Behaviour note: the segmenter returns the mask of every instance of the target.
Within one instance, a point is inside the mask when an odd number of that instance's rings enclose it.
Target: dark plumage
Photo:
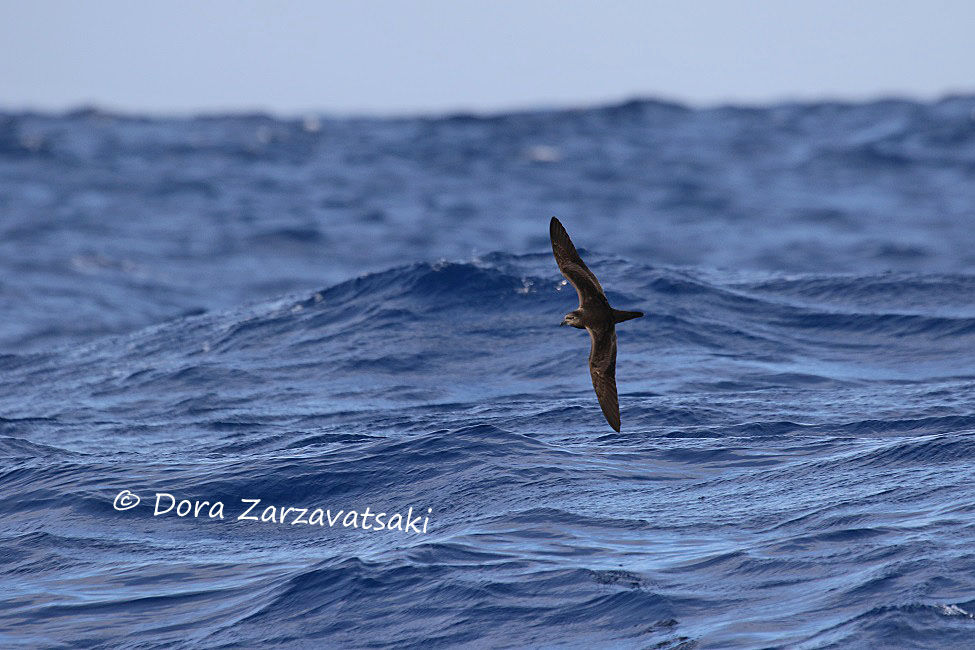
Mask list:
[[[616,310],[611,307],[600,284],[595,276],[582,260],[563,226],[554,216],[550,223],[550,235],[554,256],[561,272],[574,287],[579,297],[579,307],[566,315],[561,324],[587,330],[591,338],[591,348],[589,364],[593,386],[604,416],[615,431],[620,432],[620,419],[617,388],[615,378],[617,343],[615,324],[643,316],[643,312]]]

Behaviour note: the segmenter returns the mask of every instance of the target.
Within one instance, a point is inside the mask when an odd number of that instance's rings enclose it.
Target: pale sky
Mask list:
[[[82,1],[0,0],[0,110],[40,109],[57,110],[86,105],[130,112],[172,113],[256,110],[295,115],[309,112],[391,114],[587,105],[648,95],[700,105],[729,102],[754,104],[787,99],[866,99],[890,95],[931,99],[948,93],[975,92],[975,2],[964,0],[905,2],[896,0],[720,1],[427,0],[423,1],[203,0],[88,0]]]

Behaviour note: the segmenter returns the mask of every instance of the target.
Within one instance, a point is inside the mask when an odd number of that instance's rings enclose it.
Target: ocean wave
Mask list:
[[[964,647],[972,635],[971,476],[975,259],[970,221],[975,163],[975,97],[958,95],[934,102],[805,103],[697,108],[650,100],[571,110],[392,119],[279,118],[260,114],[160,120],[87,109],[61,115],[10,113],[0,116],[3,222],[0,229],[0,471],[0,637],[3,645],[112,647],[327,646],[375,647],[596,645],[618,647]],[[623,430],[607,428],[591,389],[588,335],[557,324],[578,302],[553,261],[544,224],[554,213],[563,219],[614,306],[647,314],[618,327],[618,382]],[[365,509],[429,517],[429,530],[366,529]],[[324,523],[291,522],[301,509],[326,513]],[[265,520],[237,519],[255,499]]]

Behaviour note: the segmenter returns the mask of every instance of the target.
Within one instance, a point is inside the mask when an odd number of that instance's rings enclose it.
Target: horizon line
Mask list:
[[[855,96],[838,93],[802,94],[784,94],[771,100],[760,100],[727,98],[708,101],[685,100],[661,94],[631,94],[589,101],[563,101],[514,103],[510,105],[479,107],[462,105],[440,108],[369,109],[365,108],[343,110],[326,108],[278,109],[268,106],[253,106],[246,104],[209,107],[145,109],[114,105],[110,102],[81,101],[61,106],[39,107],[35,105],[6,106],[0,103],[0,114],[10,115],[67,116],[83,114],[117,118],[170,119],[203,119],[215,117],[265,117],[281,120],[308,119],[439,119],[455,117],[486,119],[503,116],[543,113],[599,110],[635,104],[658,104],[689,111],[703,111],[723,109],[757,109],[801,105],[866,105],[887,102],[900,102],[920,104],[935,104],[954,99],[975,97],[975,88],[946,90],[936,93],[916,93],[901,91],[884,91]]]

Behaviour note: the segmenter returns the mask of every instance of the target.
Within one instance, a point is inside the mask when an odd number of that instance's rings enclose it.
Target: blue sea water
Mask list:
[[[279,119],[257,114],[164,119],[81,111],[60,115],[5,113],[0,123],[0,647],[179,648],[278,647],[975,648],[975,97],[957,96],[935,102],[809,103],[697,109],[652,100],[578,110],[392,119]],[[577,298],[558,273],[547,242],[551,215],[559,216],[616,307],[648,314],[619,326],[618,378],[623,428],[612,432],[599,411],[585,366],[590,342],[585,333],[557,326]],[[383,531],[362,515],[386,512]]]

